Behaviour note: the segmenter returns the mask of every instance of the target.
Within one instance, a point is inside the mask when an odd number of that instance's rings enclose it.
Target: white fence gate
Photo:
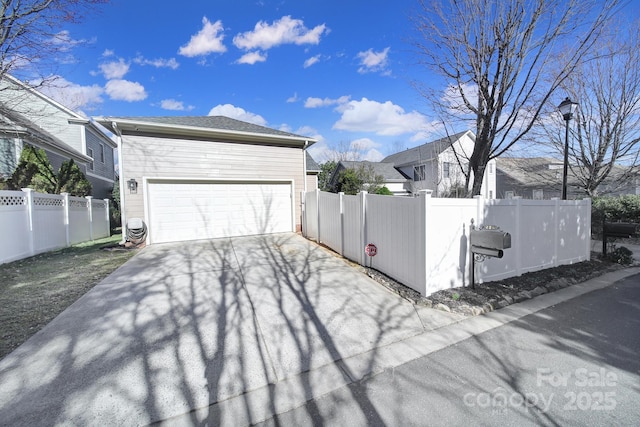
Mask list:
[[[88,196],[84,198],[70,196],[66,194],[57,195],[36,193],[28,188],[21,191],[0,191],[0,235],[2,239],[0,245],[0,263],[10,262],[48,251],[61,248],[82,242],[110,236],[108,199],[95,200]]]
[[[376,269],[425,295],[447,288],[468,285],[471,257],[468,237],[472,219],[476,226],[496,225],[512,235],[512,247],[504,251],[504,258],[490,258],[476,265],[476,282],[493,281],[555,266],[590,260],[591,218],[591,200],[572,201],[511,199],[504,200],[432,198],[426,193],[414,198],[373,195],[364,193],[353,196],[315,191],[306,193],[303,198],[303,228],[305,237],[326,245],[349,259]],[[377,256],[369,258],[364,252],[364,246],[369,243],[377,245]]]

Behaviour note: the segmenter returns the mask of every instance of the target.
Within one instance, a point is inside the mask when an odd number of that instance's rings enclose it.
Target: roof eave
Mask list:
[[[88,119],[78,118],[71,118],[67,120],[69,124],[82,125],[89,128],[93,130],[101,136],[103,140],[113,148],[117,148],[117,143],[113,139],[106,135],[102,129],[96,125],[96,123]]]
[[[95,121],[112,130],[112,123],[116,123],[119,131],[123,134],[135,132],[144,132],[195,137],[219,138],[233,141],[244,142],[264,142],[296,146],[304,148],[309,146],[318,141],[312,138],[282,135],[275,135],[233,130],[217,129],[169,124],[151,123],[147,122],[105,117],[94,117]]]

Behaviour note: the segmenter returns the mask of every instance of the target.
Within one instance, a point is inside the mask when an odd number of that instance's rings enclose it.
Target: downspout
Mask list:
[[[118,128],[116,121],[112,121],[111,125],[116,135],[117,151],[118,155],[119,177],[120,207],[121,223],[121,233],[122,237],[120,243],[124,245],[126,242],[126,235],[125,192],[124,180],[123,173],[124,169],[123,167],[122,144],[122,134]]]

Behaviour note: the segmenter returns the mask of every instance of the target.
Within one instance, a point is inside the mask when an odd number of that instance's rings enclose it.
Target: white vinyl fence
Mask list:
[[[64,193],[59,195],[37,193],[28,188],[21,191],[0,191],[0,254],[0,263],[10,262],[48,251],[65,247],[82,242],[110,236],[108,199],[95,200],[90,197],[74,197]]]
[[[475,277],[477,284],[520,275],[527,272],[589,260],[591,232],[591,200],[572,201],[511,199],[505,200],[432,198],[427,192],[415,197],[399,197],[372,195],[364,192],[354,196],[313,191],[305,193],[303,199],[303,230],[305,237],[322,243],[349,259],[378,270],[426,296],[443,289],[468,285],[471,260],[469,240],[469,232],[472,219],[475,226],[494,225],[511,234],[512,248],[504,250],[504,258],[490,258],[476,264]],[[377,255],[369,258],[363,249],[370,243],[377,245]]]

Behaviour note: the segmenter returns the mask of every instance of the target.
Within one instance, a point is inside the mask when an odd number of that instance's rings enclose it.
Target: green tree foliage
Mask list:
[[[119,177],[117,177],[111,194],[110,203],[110,225],[112,230],[114,230],[121,225],[120,185]]]
[[[361,191],[363,187],[364,182],[361,176],[357,173],[356,169],[344,169],[339,173],[338,182],[336,186],[336,192],[343,192],[349,195],[354,195]]]
[[[330,160],[320,165],[321,171],[318,176],[318,188],[322,191],[328,192],[332,191],[330,180],[337,166],[337,161]]]
[[[68,160],[62,163],[58,173],[55,173],[44,150],[27,145],[23,148],[19,163],[16,169],[7,183],[8,188],[14,190],[18,190],[22,188],[30,188],[40,193],[58,194],[62,192],[66,192],[72,195],[82,197],[91,194],[91,185],[75,162],[72,160]]]
[[[376,192],[376,194],[381,195],[388,195],[392,196],[394,194],[385,186],[381,186]]]
[[[602,232],[603,221],[612,222],[626,222],[640,224],[640,196],[636,195],[624,195],[616,197],[597,197],[592,199],[592,235],[597,238],[601,238]]]
[[[342,170],[339,174],[338,181],[335,190],[337,192],[344,192],[345,194],[354,195],[361,191],[367,191],[372,194],[376,194],[383,187],[384,181],[382,176],[376,174],[372,166],[366,166],[362,165],[356,168],[350,168]]]

